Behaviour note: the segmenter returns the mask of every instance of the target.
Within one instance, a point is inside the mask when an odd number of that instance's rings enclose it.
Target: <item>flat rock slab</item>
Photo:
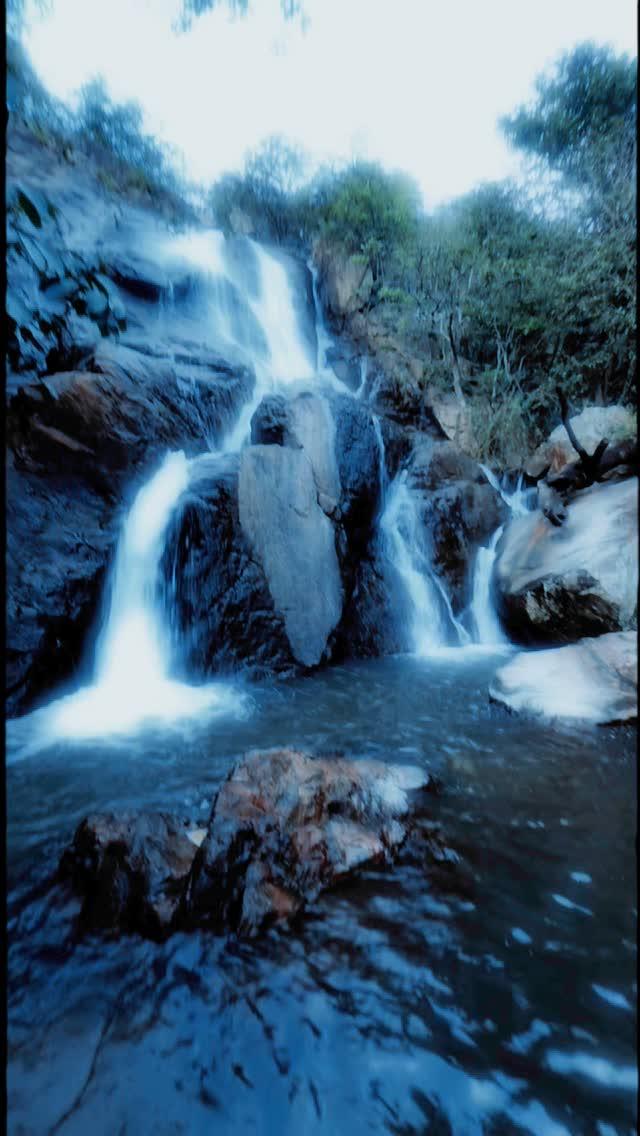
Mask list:
[[[97,814],[84,819],[60,862],[59,874],[82,898],[80,929],[135,932],[160,939],[174,931],[205,926],[217,931],[254,935],[274,922],[287,922],[328,887],[366,865],[389,863],[411,830],[409,792],[436,786],[428,772],[417,767],[388,765],[377,761],[351,761],[338,757],[315,758],[291,748],[252,753],[238,762],[219,790],[206,829],[162,813]]]
[[[490,689],[490,698],[515,711],[557,718],[580,720],[602,725],[637,719],[637,640],[635,631],[607,634],[555,649],[519,653],[497,672]]]

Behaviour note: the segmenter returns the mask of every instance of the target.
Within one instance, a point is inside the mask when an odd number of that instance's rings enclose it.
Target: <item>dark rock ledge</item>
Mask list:
[[[275,923],[287,924],[323,891],[362,868],[390,863],[415,825],[416,790],[437,791],[437,782],[423,769],[368,760],[353,761],[334,756],[317,758],[291,748],[251,753],[236,764],[217,793],[206,829],[163,813],[95,814],[83,820],[60,861],[59,876],[83,899],[78,929],[135,932],[160,940],[174,931],[206,927],[215,931],[254,935]],[[426,825],[425,853],[435,864],[455,858],[441,843],[432,823]]]

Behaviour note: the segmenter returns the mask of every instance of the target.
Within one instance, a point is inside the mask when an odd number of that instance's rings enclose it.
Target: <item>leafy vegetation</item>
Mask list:
[[[143,111],[136,102],[116,103],[110,99],[104,80],[96,78],[81,88],[78,108],[75,113],[49,94],[38,78],[18,37],[9,36],[7,42],[7,105],[11,118],[20,122],[30,130],[39,141],[65,160],[72,162],[88,157],[96,164],[98,180],[107,191],[145,198],[177,219],[187,218],[192,214],[184,199],[185,184],[179,173],[177,154],[143,131]]]
[[[322,170],[301,186],[301,156],[281,139],[272,139],[239,175],[229,175],[213,187],[209,200],[218,223],[231,228],[241,214],[248,230],[278,242],[321,241],[368,266],[373,281],[368,322],[397,336],[413,356],[427,360],[426,384],[452,391],[472,418],[478,454],[501,463],[535,445],[557,416],[556,386],[560,384],[572,402],[631,401],[635,383],[635,262],[636,62],[586,43],[562,58],[552,72],[539,78],[535,101],[502,121],[507,138],[530,159],[544,193],[542,208],[524,188],[506,184],[485,186],[429,216],[422,211],[418,189],[407,178],[360,161],[342,170]]]

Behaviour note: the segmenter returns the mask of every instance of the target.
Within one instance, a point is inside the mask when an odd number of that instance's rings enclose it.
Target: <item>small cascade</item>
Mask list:
[[[445,589],[434,571],[428,554],[424,547],[423,527],[418,511],[418,498],[411,491],[407,483],[407,473],[403,470],[392,484],[380,523],[380,528],[386,542],[390,560],[402,580],[411,605],[410,629],[411,647],[417,655],[424,655],[445,646],[462,645],[469,642],[469,635],[454,615]]]
[[[513,516],[522,516],[536,508],[537,492],[535,488],[524,488],[524,474],[519,474],[515,487],[510,491],[504,477],[500,480],[493,471],[484,465],[479,464],[489,483],[500,496],[507,506]]]
[[[317,339],[317,372],[322,375],[329,371],[328,352],[333,345],[332,339],[327,329],[319,296],[318,271],[311,258],[307,262],[307,266],[311,275]]]
[[[368,357],[365,355],[360,358],[360,381],[357,389],[355,392],[355,398],[359,400],[363,398],[366,387],[368,375]]]
[[[500,526],[493,534],[487,546],[478,549],[473,575],[471,609],[471,619],[473,631],[473,641],[478,644],[490,646],[507,644],[508,640],[503,631],[494,606],[491,593],[492,578],[497,546],[505,526]]]
[[[387,476],[385,450],[384,441],[381,430],[380,419],[376,414],[372,415],[376,439],[378,444],[379,464],[379,479],[380,501],[384,502],[388,479]]]
[[[505,526],[500,526],[493,534],[487,545],[478,549],[473,572],[470,614],[474,643],[487,646],[504,645],[509,642],[501,627],[492,598],[492,579],[497,547]],[[499,494],[507,506],[512,516],[523,516],[535,507],[536,491],[523,486],[523,474],[519,475],[514,488],[509,489],[505,478],[499,479],[488,467],[481,465],[482,470],[490,484]]]
[[[227,710],[238,707],[240,699],[226,687],[217,684],[195,687],[173,681],[169,676],[169,646],[164,629],[164,615],[157,603],[157,580],[165,533],[173,508],[188,483],[189,463],[182,452],[168,454],[158,471],[139,491],[127,516],[118,546],[107,619],[96,648],[94,680],[91,685],[54,703],[47,714],[47,729],[57,736],[86,738],[131,731],[150,722],[171,721],[205,710]]]

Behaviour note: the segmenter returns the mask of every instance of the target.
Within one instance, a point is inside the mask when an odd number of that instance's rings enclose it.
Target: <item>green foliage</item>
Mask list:
[[[416,185],[405,175],[388,173],[374,163],[356,162],[344,171],[327,179],[329,183],[318,187],[317,225],[322,236],[341,247],[348,253],[356,253],[363,256],[371,270],[374,283],[381,286],[385,271],[393,258],[400,260],[417,236],[419,215],[421,207],[420,194]]]
[[[11,117],[26,126],[41,144],[53,150],[60,158],[71,161],[90,157],[96,166],[98,180],[107,192],[146,196],[176,219],[186,219],[190,212],[184,201],[184,182],[177,171],[177,154],[143,131],[143,115],[140,106],[134,102],[116,103],[110,99],[103,79],[98,77],[81,88],[78,111],[74,114],[48,93],[38,78],[19,39],[9,35],[7,42],[7,107]]]

